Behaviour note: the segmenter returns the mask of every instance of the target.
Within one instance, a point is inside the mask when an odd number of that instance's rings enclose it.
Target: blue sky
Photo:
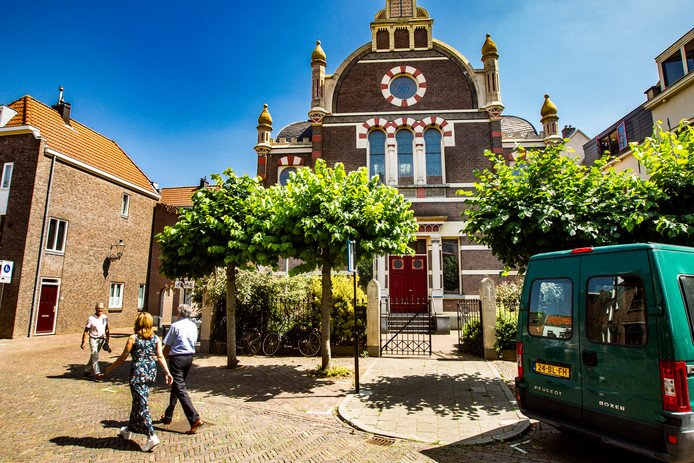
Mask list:
[[[152,180],[164,187],[196,185],[201,177],[231,168],[238,174],[256,175],[256,120],[266,102],[274,121],[274,136],[288,123],[307,119],[311,87],[310,55],[319,39],[327,56],[327,74],[331,74],[352,51],[370,41],[370,23],[379,9],[385,8],[385,0],[304,1],[274,0],[247,2],[222,0],[182,1],[33,1],[3,0],[0,9],[5,40],[0,75],[0,104],[7,104],[27,94],[49,105],[57,102],[58,86],[65,86],[65,101],[72,103],[72,117],[116,141]],[[454,47],[477,68],[482,68],[480,49],[488,32],[499,48],[500,86],[506,115],[525,117],[539,130],[539,112],[546,92],[557,106],[561,125],[573,125],[592,137],[646,100],[643,92],[658,81],[654,58],[693,27],[691,0],[673,0],[658,6],[649,0],[488,0],[482,3],[464,0],[417,0],[434,18],[433,37]]]

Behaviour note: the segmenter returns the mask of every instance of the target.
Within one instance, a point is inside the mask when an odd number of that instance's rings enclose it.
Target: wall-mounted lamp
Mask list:
[[[114,261],[120,259],[122,256],[125,248],[125,244],[123,242],[121,238],[117,244],[112,244],[110,248],[110,254],[108,258],[110,261]]]

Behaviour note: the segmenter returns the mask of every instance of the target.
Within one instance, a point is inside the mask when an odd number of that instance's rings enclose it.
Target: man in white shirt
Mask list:
[[[197,326],[190,318],[193,314],[192,306],[183,304],[178,307],[178,321],[173,323],[164,339],[164,356],[168,358],[169,367],[173,380],[170,397],[170,403],[160,420],[165,424],[171,424],[174,411],[177,401],[180,401],[182,408],[191,427],[187,434],[194,434],[203,423],[194,407],[188,394],[185,382],[187,376],[192,365],[198,333]]]
[[[83,334],[81,349],[85,350],[87,336],[89,336],[90,358],[85,367],[85,376],[99,375],[100,373],[98,358],[99,352],[104,344],[108,342],[110,335],[107,316],[103,314],[104,306],[101,302],[96,304],[95,309],[95,314],[90,316],[87,321]]]

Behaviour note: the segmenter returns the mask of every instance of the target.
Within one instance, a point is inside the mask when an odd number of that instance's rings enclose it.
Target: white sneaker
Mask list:
[[[129,431],[127,426],[125,426],[120,428],[119,435],[123,437],[124,439],[128,440],[132,440],[132,432]]]
[[[149,452],[153,450],[156,446],[160,444],[160,440],[159,439],[156,435],[152,435],[148,440],[145,446],[141,449],[145,452]]]

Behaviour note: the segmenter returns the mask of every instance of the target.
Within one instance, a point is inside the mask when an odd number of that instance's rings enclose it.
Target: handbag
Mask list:
[[[110,348],[108,340],[105,340],[102,346],[102,350],[107,351],[105,352],[111,353],[112,351],[112,349]]]

